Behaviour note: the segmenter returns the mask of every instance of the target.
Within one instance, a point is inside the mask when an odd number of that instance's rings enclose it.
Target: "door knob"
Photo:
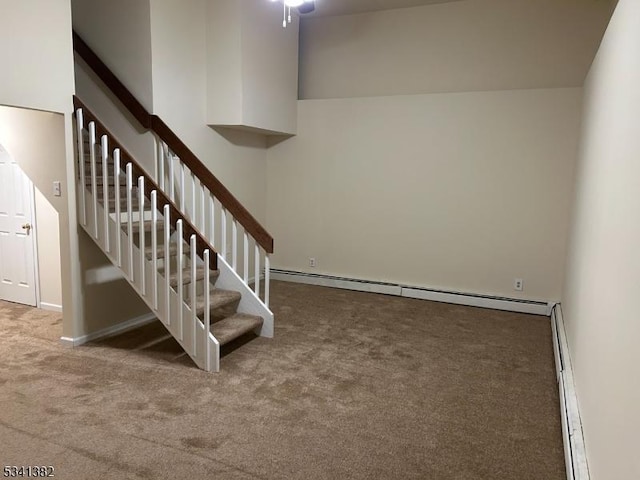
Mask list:
[[[27,230],[27,234],[31,231],[29,230],[33,227],[28,223],[24,224],[23,223],[22,228],[25,230]]]

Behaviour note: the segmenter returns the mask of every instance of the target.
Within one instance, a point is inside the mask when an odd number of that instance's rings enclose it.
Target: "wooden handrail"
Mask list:
[[[196,244],[197,254],[203,259],[205,249],[210,249],[210,268],[217,271],[217,252],[188,219],[186,219],[175,204],[145,172],[143,168],[136,161],[133,157],[122,145],[110,131],[106,128],[79,98],[74,95],[74,105],[75,109],[81,108],[87,123],[94,122],[96,129],[96,138],[101,138],[104,134],[108,137],[110,152],[115,149],[119,149],[123,164],[132,163],[133,176],[137,178],[141,176],[144,178],[145,186],[145,196],[150,197],[150,192],[156,189],[157,195],[159,212],[162,205],[169,205],[170,215],[170,219],[166,219],[175,229],[178,218],[183,220],[183,238],[188,244],[193,233],[196,235]]]
[[[145,129],[151,129],[151,117],[149,113],[146,109],[102,61],[75,31],[73,31],[73,45],[75,51],[96,74]]]
[[[153,131],[181,160],[208,190],[219,200],[221,204],[243,227],[268,254],[273,253],[274,249],[274,242],[272,237],[265,229],[215,176],[168,126],[158,115],[151,115],[144,107],[83,40],[74,30],[73,35],[74,50],[114,94],[126,109],[133,115],[143,128]]]

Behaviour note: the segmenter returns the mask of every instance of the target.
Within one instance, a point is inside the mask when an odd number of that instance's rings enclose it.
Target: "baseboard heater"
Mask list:
[[[557,304],[552,307],[551,315],[552,335],[560,402],[561,418],[567,480],[589,480],[590,476],[587,463],[583,432],[575,388],[574,387],[572,367],[568,351],[568,346],[562,313],[561,305]]]
[[[413,298],[462,305],[540,315],[549,316],[554,303],[476,294],[450,291],[389,283],[320,274],[316,274],[278,269],[272,269],[270,273],[272,279],[276,280],[330,287]]]

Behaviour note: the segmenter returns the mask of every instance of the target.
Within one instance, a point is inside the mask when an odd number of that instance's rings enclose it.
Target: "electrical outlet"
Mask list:
[[[316,259],[312,257],[310,257],[309,260],[309,266],[315,268],[317,265]]]
[[[521,279],[517,278],[515,279],[514,280],[514,290],[519,291],[523,291],[523,280]]]

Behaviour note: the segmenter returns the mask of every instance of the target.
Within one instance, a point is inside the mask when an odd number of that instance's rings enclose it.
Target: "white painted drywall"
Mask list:
[[[149,0],[111,0],[107,1],[85,0],[72,0],[73,28],[147,109],[151,110],[153,102],[152,68],[151,63],[150,13]]]
[[[581,413],[591,480],[623,480],[640,478],[637,433],[640,429],[640,382],[638,372],[640,361],[640,315],[638,311],[638,276],[640,272],[640,191],[638,184],[640,169],[640,4],[637,0],[620,0],[585,85],[584,117],[574,213],[563,307],[574,372],[574,379]]]
[[[39,282],[40,290],[40,301],[50,307],[55,306],[62,307],[61,265],[60,244],[59,216],[56,210],[42,193],[36,187],[35,192],[35,213],[36,217]]]
[[[466,292],[541,300],[559,299],[560,294],[575,161],[578,143],[582,89],[574,88],[299,101],[297,136],[268,149],[267,227],[278,243],[272,263],[273,267]],[[524,279],[524,292],[515,292],[512,285],[515,277]],[[317,258],[318,268],[309,268],[309,256]]]
[[[176,2],[169,0],[151,0],[151,27],[153,50],[154,112],[158,114],[221,181],[260,222],[265,219],[266,173],[265,136],[235,131],[217,131],[208,126],[206,118],[207,102],[207,2],[203,0],[191,0]]]
[[[70,0],[13,2],[2,0],[0,4],[0,29],[3,39],[0,43],[0,62],[3,72],[0,76],[0,104],[63,112],[68,111],[73,90],[73,80],[70,26]],[[40,285],[40,301],[50,305],[62,307],[62,297],[59,223],[57,211],[36,187],[35,204],[35,222],[37,230],[38,266]],[[64,145],[64,133],[59,140]],[[58,208],[65,208],[64,204],[59,202]],[[5,115],[6,122],[10,122],[10,117]],[[4,113],[15,111],[7,108]],[[30,132],[18,132],[26,136]],[[60,164],[51,158],[53,164]],[[21,166],[25,163],[22,157]]]
[[[302,21],[300,43],[300,98],[343,98],[363,96],[581,86],[609,17],[613,0],[466,0],[457,2],[347,16],[307,18]]]
[[[292,14],[292,21],[285,30],[281,25],[282,13],[280,3],[273,3],[262,0],[243,0],[242,25],[242,44],[243,118],[246,125],[285,134],[296,134],[296,127],[298,88],[298,43],[299,21],[297,15]]]
[[[77,95],[89,109],[97,115],[100,120],[127,150],[147,171],[154,172],[155,142],[153,135],[138,124],[137,120],[122,108],[119,102],[102,85],[95,75],[85,63],[78,60],[75,64],[75,75]]]
[[[242,120],[242,41],[241,2],[230,0],[207,0],[206,5],[206,42],[207,48],[206,53],[207,123],[211,125],[242,125]]]
[[[209,0],[207,11],[207,99],[208,103],[207,120],[209,124],[255,129],[270,133],[294,134],[296,130],[296,105],[298,85],[298,33],[299,23],[297,15],[292,15],[292,22],[286,29],[282,27],[282,4],[259,0]]]
[[[73,66],[71,34],[70,0],[0,0],[0,83],[0,105],[6,105],[60,112],[68,112],[71,107],[71,98],[73,91]]]

